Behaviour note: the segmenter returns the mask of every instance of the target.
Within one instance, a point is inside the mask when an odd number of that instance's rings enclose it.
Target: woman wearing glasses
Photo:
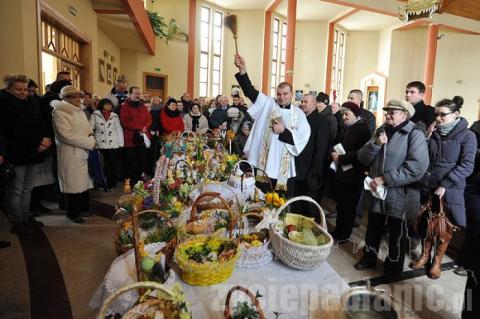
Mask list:
[[[388,255],[384,263],[384,274],[387,280],[397,280],[403,270],[406,246],[406,220],[409,212],[414,211],[418,212],[420,196],[420,190],[414,187],[414,183],[420,180],[428,167],[428,151],[424,133],[420,131],[410,119],[415,113],[415,108],[408,102],[404,101],[390,100],[385,107],[385,124],[378,129],[374,137],[361,148],[357,154],[359,161],[366,167],[370,168],[369,176],[371,177],[370,188],[376,193],[379,186],[383,185],[387,190],[385,199],[374,197],[371,192],[366,192],[365,196],[370,202],[364,252],[362,259],[354,265],[355,269],[362,270],[375,267],[377,261],[378,253],[385,223],[387,220],[390,230],[388,249]]]
[[[460,110],[463,104],[463,98],[456,96],[452,100],[446,99],[442,100],[436,104],[435,111],[436,120],[429,130],[431,133],[428,143],[430,162],[429,168],[422,179],[422,195],[426,199],[433,194],[444,200],[448,215],[454,224],[462,227],[466,227],[466,220],[464,194],[467,178],[473,172],[477,147],[477,141],[474,133],[468,129],[468,122],[460,116]],[[451,234],[442,241],[438,243],[430,270],[430,277],[435,280],[441,276],[441,261],[451,238]],[[418,260],[410,265],[414,270],[420,268],[430,262],[433,243],[429,240],[424,240],[422,254]]]

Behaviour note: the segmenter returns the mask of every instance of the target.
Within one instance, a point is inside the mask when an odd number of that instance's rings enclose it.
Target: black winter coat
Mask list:
[[[210,128],[214,129],[219,127],[219,126],[228,121],[227,109],[222,109],[221,107],[217,107],[212,113],[209,119],[209,122]]]
[[[418,124],[418,122],[422,122],[425,127],[421,127],[421,129],[425,131],[435,120],[435,109],[431,106],[430,105],[426,105],[423,100],[414,105],[415,113],[413,117],[410,120],[415,123]]]
[[[428,169],[421,181],[424,188],[424,193],[433,192],[439,185],[446,189],[444,199],[448,210],[457,225],[462,226],[466,225],[464,193],[466,185],[466,179],[472,174],[474,167],[475,157],[477,149],[477,141],[474,133],[468,129],[466,120],[462,118],[460,121],[447,136],[441,136],[436,130],[432,135],[428,142],[430,164]]]
[[[41,99],[39,104],[40,110],[41,115],[44,122],[45,122],[47,133],[46,137],[48,137],[54,140],[53,119],[52,115],[53,109],[53,108],[50,104],[51,102],[55,100],[59,100],[60,101],[61,99],[58,94],[48,91]]]
[[[24,165],[29,165],[42,162],[44,159],[44,153],[37,152],[38,147],[42,141],[43,137],[47,137],[45,133],[46,129],[40,113],[38,102],[35,98],[28,96],[26,100],[21,100],[12,95],[5,90],[0,90],[0,155],[5,156],[10,163],[17,166]]]
[[[465,200],[467,223],[465,233],[465,239],[458,263],[465,268],[473,271],[477,279],[480,275],[480,173],[475,174],[477,175],[471,177],[465,190]]]
[[[311,132],[308,142],[302,152],[295,158],[296,180],[306,181],[309,189],[315,190],[319,189],[323,182],[324,176],[324,170],[325,162],[328,156],[330,142],[329,138],[330,132],[330,127],[327,119],[319,114],[317,110],[314,110],[311,114],[307,116],[307,120],[310,126]]]
[[[344,126],[343,130],[337,135],[337,140],[336,144],[341,143],[346,153],[345,155],[339,155],[337,171],[335,173],[334,179],[344,183],[353,184],[357,184],[362,182],[364,178],[364,172],[366,169],[359,161],[357,155],[358,150],[360,150],[370,138],[370,131],[365,119],[359,119],[357,122],[350,126]],[[344,172],[341,167],[343,165],[347,165],[350,164],[354,167]]]
[[[332,112],[331,106],[327,106],[324,110],[319,113],[321,117],[325,118],[327,120],[329,128],[330,144],[332,147],[336,139],[337,133],[337,119],[333,113]]]
[[[376,127],[376,119],[374,114],[368,110],[362,107],[360,109],[359,116],[366,121],[366,123],[370,133],[370,136],[372,136],[375,131]]]

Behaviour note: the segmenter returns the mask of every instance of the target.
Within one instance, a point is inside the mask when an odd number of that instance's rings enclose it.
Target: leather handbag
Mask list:
[[[449,219],[446,213],[443,197],[438,199],[438,205],[432,205],[432,198],[430,197],[428,202],[421,206],[419,216],[418,214],[416,225],[416,233],[422,238],[435,239],[439,239],[442,241],[449,239],[456,230],[458,230],[458,226],[455,226]]]

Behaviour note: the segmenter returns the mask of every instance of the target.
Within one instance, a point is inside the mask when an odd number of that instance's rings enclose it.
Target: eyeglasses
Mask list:
[[[452,112],[445,113],[443,112],[436,113],[438,112],[435,113],[435,118],[441,116],[439,117],[443,118],[449,115],[450,114],[454,113]]]
[[[398,110],[386,110],[385,113],[385,115],[394,116],[392,115],[398,114],[402,111]]]

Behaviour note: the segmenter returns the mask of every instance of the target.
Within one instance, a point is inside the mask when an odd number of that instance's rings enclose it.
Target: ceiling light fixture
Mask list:
[[[402,21],[407,22],[419,19],[426,18],[432,18],[433,13],[437,13],[440,9],[442,0],[407,0],[407,4],[405,6],[401,6],[399,10],[399,19]]]

